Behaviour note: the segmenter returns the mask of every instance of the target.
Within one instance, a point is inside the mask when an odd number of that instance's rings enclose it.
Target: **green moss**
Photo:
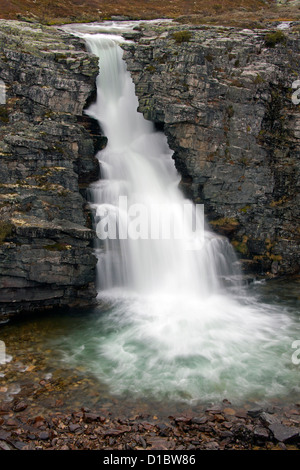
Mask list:
[[[248,248],[247,244],[248,238],[246,235],[244,235],[242,241],[238,241],[236,240],[232,241],[232,244],[234,247],[240,254],[245,255],[248,253]]]
[[[150,65],[148,66],[144,69],[151,73],[155,73],[156,72],[156,68],[152,65]]]
[[[286,196],[284,196],[278,200],[274,200],[270,202],[270,207],[275,207],[280,206],[286,203],[288,199],[288,197]]]
[[[240,212],[245,213],[247,213],[249,209],[250,211],[251,207],[250,205],[246,205],[246,206],[240,209]]]
[[[10,236],[14,227],[10,222],[4,221],[5,222],[0,222],[0,244],[2,244],[8,236]]]
[[[49,245],[44,245],[46,246],[42,247],[48,251],[66,251],[71,249],[71,246],[67,244],[63,243],[56,243]]]
[[[258,85],[259,84],[263,83],[266,81],[260,76],[262,75],[258,74],[257,75],[253,81],[253,83]]]
[[[210,222],[213,226],[217,226],[232,225],[239,225],[239,222],[234,218],[225,217],[223,218],[217,219]]]
[[[180,31],[174,32],[172,36],[176,43],[178,43],[189,42],[192,36],[191,32],[186,30],[184,31]]]
[[[8,112],[5,105],[0,105],[0,122],[4,123],[5,124],[9,122],[9,117]]]
[[[283,259],[281,255],[278,255],[272,254],[268,257],[272,260],[275,261],[282,261],[282,259]]]
[[[248,248],[246,244],[247,243],[234,241],[233,240],[232,244],[238,253],[245,255],[248,253]]]
[[[266,34],[265,39],[265,46],[270,48],[274,48],[276,45],[277,44],[285,44],[286,42],[286,37],[285,35],[282,31],[278,30],[278,31]]]

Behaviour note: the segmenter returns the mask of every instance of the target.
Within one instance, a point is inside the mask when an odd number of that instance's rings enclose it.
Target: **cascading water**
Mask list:
[[[228,241],[206,230],[194,232],[188,229],[187,238],[156,239],[152,237],[109,239],[97,246],[99,301],[106,302],[107,307],[104,313],[86,324],[77,335],[73,334],[66,360],[84,364],[109,386],[112,394],[192,401],[221,399],[228,396],[232,400],[249,397],[262,399],[298,390],[297,379],[289,373],[291,366],[291,343],[295,338],[292,332],[296,322],[275,306],[259,303],[235,280],[239,273],[234,253]],[[171,216],[175,228],[182,229],[182,207],[186,203],[178,188],[179,180],[165,136],[161,133],[137,111],[138,103],[131,78],[122,59],[121,37],[101,34],[83,34],[88,47],[100,59],[100,73],[97,84],[98,95],[96,103],[89,108],[88,114],[98,120],[108,140],[107,148],[98,154],[102,179],[91,186],[91,204],[95,211],[95,220],[97,224],[107,210],[111,219],[118,219],[118,229],[128,228],[129,216],[128,208],[135,204],[153,214],[147,234],[155,232],[162,220]],[[126,197],[127,207],[120,207],[120,197]],[[200,247],[194,245],[201,236],[203,242]]]
[[[119,228],[123,228],[125,237],[121,240],[115,236],[106,240],[103,253],[99,250],[98,276],[100,290],[120,286],[138,292],[174,295],[192,293],[203,296],[210,295],[213,290],[220,288],[219,277],[237,274],[236,261],[233,250],[226,239],[214,235],[208,231],[203,232],[203,222],[200,212],[184,199],[178,188],[179,179],[164,134],[155,131],[153,124],[147,121],[137,111],[138,103],[131,78],[122,59],[122,50],[117,43],[123,38],[94,35],[88,41],[90,50],[101,58],[101,72],[98,78],[98,98],[96,103],[89,108],[88,113],[99,121],[108,140],[107,148],[98,154],[100,160],[102,179],[93,185],[90,191],[96,214],[96,220],[108,210],[111,223],[117,218]],[[137,210],[135,226],[143,223],[147,225],[143,234],[143,227],[134,237],[126,231],[135,220],[130,216],[130,210],[133,206]],[[187,206],[198,230],[194,232],[186,214]],[[126,206],[120,208],[120,197],[126,198]],[[204,238],[204,243],[199,246],[195,244]]]

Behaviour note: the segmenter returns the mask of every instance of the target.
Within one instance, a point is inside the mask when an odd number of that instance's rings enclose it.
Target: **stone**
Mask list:
[[[286,443],[295,440],[299,441],[300,437],[300,428],[286,426],[279,423],[274,423],[269,426],[269,429],[272,433],[275,439],[276,440],[280,442]]]
[[[262,423],[266,426],[269,426],[273,424],[280,424],[280,420],[277,416],[266,412],[262,412],[260,415],[260,419]]]
[[[263,409],[259,407],[255,407],[251,409],[247,412],[249,416],[254,417],[252,418],[256,418],[258,417],[263,413]]]
[[[254,437],[255,439],[260,441],[261,440],[263,441],[268,439],[269,437],[269,431],[265,428],[261,426],[255,426],[253,431]]]
[[[20,401],[14,404],[16,405],[13,406],[13,410],[16,412],[20,412],[25,410],[27,408],[28,404],[24,401]]]
[[[70,432],[74,432],[79,429],[80,429],[80,425],[78,424],[70,424],[69,427]]]
[[[0,449],[3,450],[12,450],[12,448],[9,444],[4,441],[0,440]]]
[[[93,422],[99,420],[100,415],[96,413],[86,412],[88,413],[85,413],[84,417],[84,421],[88,423]]]
[[[207,423],[208,419],[208,417],[207,416],[204,416],[200,417],[196,417],[192,418],[191,422],[194,424],[203,424]]]

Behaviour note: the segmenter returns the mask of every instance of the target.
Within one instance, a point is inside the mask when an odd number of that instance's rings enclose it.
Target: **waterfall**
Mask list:
[[[227,240],[204,229],[203,211],[185,199],[178,188],[179,178],[164,134],[155,130],[154,125],[137,112],[138,103],[133,82],[122,58],[122,50],[118,44],[123,38],[95,34],[86,38],[90,50],[100,58],[100,72],[97,84],[98,95],[96,103],[89,108],[88,114],[98,120],[108,141],[107,148],[98,154],[102,178],[91,187],[90,191],[92,203],[99,229],[105,214],[112,225],[117,218],[118,233],[103,241],[104,249],[98,248],[98,285],[100,291],[110,288],[118,287],[140,292],[172,294],[194,294],[204,297],[221,288],[223,279],[237,274],[237,264],[234,252]],[[124,229],[131,227],[137,228],[138,223],[144,224],[139,233],[136,229],[133,236]],[[125,234],[121,240],[118,236],[121,228]],[[135,212],[135,219],[129,213]]]
[[[295,323],[282,306],[268,304],[254,297],[238,281],[239,269],[235,254],[227,239],[207,230],[202,211],[185,199],[178,188],[179,179],[165,135],[155,130],[154,125],[137,112],[138,105],[134,85],[123,61],[120,36],[81,33],[90,51],[99,57],[100,73],[97,80],[97,101],[89,107],[87,113],[98,121],[108,141],[107,147],[98,154],[102,178],[90,186],[90,201],[95,214],[95,225],[99,238],[95,247],[98,259],[97,271],[99,307],[97,315],[87,319],[78,332],[64,338],[64,348],[69,349],[67,360],[88,369],[110,388],[110,394],[159,400],[208,401],[228,398],[232,401],[248,397],[263,398],[284,393],[294,387],[298,390],[297,377],[290,372],[290,343]],[[172,226],[172,236],[163,237],[163,232]],[[188,207],[188,217],[182,217],[184,207]]]

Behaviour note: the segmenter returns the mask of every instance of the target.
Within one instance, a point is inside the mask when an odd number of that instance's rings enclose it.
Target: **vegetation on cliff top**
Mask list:
[[[83,2],[79,0],[1,0],[0,7],[0,18],[13,19],[24,19],[41,22],[45,24],[54,24],[76,22],[88,22],[109,19],[113,16],[125,16],[131,19],[178,18],[183,22],[218,24],[229,24],[246,27],[254,23],[287,19],[295,20],[300,19],[299,7],[288,5],[278,7],[275,0],[245,0],[241,2],[237,0],[212,0],[208,2],[204,0],[167,0],[163,3],[159,0],[120,0],[116,2],[109,0],[91,0]]]

